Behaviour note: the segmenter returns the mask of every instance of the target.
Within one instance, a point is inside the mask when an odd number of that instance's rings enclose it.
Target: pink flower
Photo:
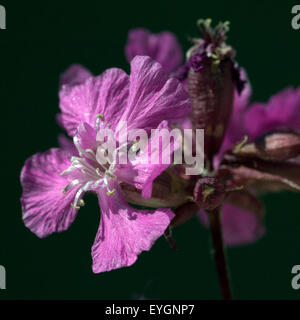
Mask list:
[[[294,130],[300,130],[300,88],[296,89],[292,88],[287,88],[271,97],[267,103],[256,103],[250,104],[249,101],[251,94],[251,92],[249,84],[240,99],[239,97],[234,105],[234,109],[230,123],[225,136],[225,140],[222,147],[223,152],[231,146],[240,141],[246,134],[250,140],[255,139],[262,135],[275,130],[285,129]]]
[[[87,70],[77,65],[71,67],[61,78],[60,103],[61,112],[58,116],[58,121],[73,139],[73,146],[64,138],[60,139],[63,147],[59,149],[51,149],[44,153],[37,153],[27,160],[22,170],[21,179],[23,194],[21,199],[24,224],[39,237],[46,237],[52,233],[67,230],[74,220],[78,210],[84,203],[82,198],[85,192],[91,191],[97,194],[101,211],[101,221],[92,250],[93,271],[97,273],[132,265],[142,251],[149,250],[157,238],[163,234],[174,215],[170,209],[138,210],[129,206],[123,198],[120,182],[124,182],[142,190],[145,197],[151,197],[152,182],[169,165],[143,165],[136,161],[127,165],[122,165],[115,161],[106,166],[100,161],[104,150],[102,143],[97,140],[97,135],[107,128],[115,130],[121,121],[126,121],[129,128],[137,129],[142,128],[148,130],[159,127],[164,127],[185,117],[189,110],[189,98],[177,80],[169,78],[160,65],[148,57],[138,56],[132,60],[130,77],[120,69],[109,69],[99,76],[93,77]],[[119,145],[120,150],[125,146]]]

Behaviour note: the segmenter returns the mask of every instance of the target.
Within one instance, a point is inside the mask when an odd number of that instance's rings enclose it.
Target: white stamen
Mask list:
[[[107,191],[107,195],[109,196],[113,196],[116,192],[116,189],[111,190]]]
[[[105,119],[103,114],[100,113],[96,115],[97,119],[96,120],[96,129],[97,133],[100,129],[104,128],[104,123]]]
[[[63,195],[64,194],[71,188],[81,182],[80,181],[79,179],[78,179],[76,179],[74,180],[63,188],[62,191]]]
[[[105,173],[107,175],[112,178],[116,178],[116,177],[110,170],[106,170]]]
[[[84,183],[77,191],[71,206],[77,210],[84,205],[84,201],[81,199],[84,192],[91,190],[95,190],[100,187],[106,189],[107,196],[112,196],[116,193],[116,189],[110,189],[109,184],[110,179],[115,179],[116,175],[113,172],[118,162],[117,156],[127,155],[128,142],[124,142],[117,148],[113,151],[112,155],[108,156],[113,159],[107,159],[105,153],[107,150],[99,144],[92,148],[82,149],[81,143],[81,139],[76,135],[73,140],[80,156],[73,156],[71,159],[71,166],[60,174],[72,174],[68,177],[76,177],[76,174],[79,174],[79,178],[74,180],[63,188],[62,192],[65,193],[71,188],[80,183]],[[97,114],[96,125],[96,131],[103,130],[106,126],[105,119],[103,114]],[[98,157],[105,159],[107,163],[102,163]],[[85,175],[82,178],[80,175],[81,174]]]

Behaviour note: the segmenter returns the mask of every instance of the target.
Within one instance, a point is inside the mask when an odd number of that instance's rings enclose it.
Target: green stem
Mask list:
[[[221,207],[217,208],[207,212],[209,217],[210,225],[210,229],[213,243],[214,255],[219,281],[223,299],[226,300],[231,300],[232,296],[230,283],[228,269],[226,259],[225,246],[224,246],[221,221],[220,212],[221,214]]]

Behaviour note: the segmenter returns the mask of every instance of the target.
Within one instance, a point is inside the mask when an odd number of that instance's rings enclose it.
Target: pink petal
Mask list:
[[[256,103],[250,106],[244,116],[245,118],[245,124],[247,132],[250,138],[253,139],[270,131],[285,128],[296,130],[300,130],[300,115],[299,111],[300,105],[300,89],[287,88],[273,96],[266,104]]]
[[[156,178],[152,186],[152,193],[151,198],[146,198],[142,197],[141,192],[135,187],[129,184],[125,183],[121,183],[120,185],[122,188],[122,193],[127,202],[140,206],[143,206],[151,208],[165,208],[176,207],[180,206],[187,201],[188,194],[187,190],[183,189],[174,191],[173,176],[167,171],[165,171]]]
[[[168,76],[163,70],[160,64],[148,57],[140,56],[136,56],[131,63],[130,85],[128,101],[120,120],[127,121],[128,125],[128,129],[135,128],[133,129],[141,128],[146,130],[157,127],[161,121],[166,120],[170,123],[176,122],[180,123],[186,118],[190,111],[190,102],[189,97],[178,80],[174,78],[168,78]]]
[[[92,75],[89,70],[88,70],[82,66],[77,64],[75,64],[71,66],[61,75],[60,80],[60,86],[66,85],[71,86],[78,85],[84,83],[88,78],[92,77]]]
[[[116,114],[125,107],[126,99],[128,92],[128,75],[123,71],[114,67],[113,69],[109,69],[99,76],[89,78],[82,84],[73,87],[67,86],[63,86],[59,93],[61,114],[58,115],[58,121],[66,130],[70,136],[74,136],[77,128],[80,122],[86,122],[92,126],[94,126],[96,122],[97,114],[101,113],[105,116],[105,121],[113,126],[116,122]]]
[[[163,32],[156,34],[151,34],[148,30],[142,29],[134,29],[129,32],[128,37],[128,41],[125,49],[127,58],[129,62],[137,55],[149,56],[153,59],[161,64],[164,69],[168,72],[174,71],[180,64],[182,60],[183,56],[182,50],[175,35],[170,32]]]
[[[153,183],[156,178],[171,165],[169,164],[159,164],[155,165],[147,164],[141,164],[136,162],[131,164],[125,165],[120,167],[116,173],[118,177],[121,181],[134,186],[138,189],[142,191],[142,197],[147,199],[151,198],[152,194]]]
[[[63,194],[62,189],[70,182],[59,174],[70,166],[69,153],[59,149],[51,149],[44,153],[38,153],[34,155],[26,161],[21,173],[21,182],[23,189],[23,193],[21,199],[23,219],[26,226],[39,237],[45,237],[54,232],[66,231],[76,217],[76,211],[70,206],[77,190],[75,187]]]
[[[151,198],[152,194],[153,183],[156,178],[171,165],[169,164],[142,164],[137,162],[135,162],[127,165],[118,169],[117,174],[121,181],[125,182],[134,186],[138,189],[142,191],[142,198]]]
[[[58,136],[58,140],[60,148],[65,150],[67,152],[72,156],[73,155],[78,155],[78,152],[72,140],[66,137],[65,135],[61,134]]]
[[[237,90],[235,90],[234,97],[234,110],[236,114],[236,111],[241,111],[239,112],[245,111],[249,104],[250,99],[252,94],[252,88],[250,83],[248,77],[247,73],[245,69],[241,68],[240,70],[241,72],[240,76],[242,81],[246,81],[245,85],[241,93],[239,94]]]
[[[154,243],[165,231],[174,215],[170,209],[159,209],[155,211],[145,210],[138,210],[131,207],[122,199],[118,185],[116,187],[118,191],[115,195],[110,197],[103,191],[98,192],[99,199],[99,203],[101,207],[101,221],[92,250],[93,264],[93,272],[98,273],[132,265],[137,260],[137,256],[143,251],[148,251]]]
[[[93,128],[87,123],[80,123],[77,129],[76,135],[74,136],[73,140],[76,147],[79,153],[83,153],[86,149],[90,149],[95,150],[97,145],[96,134],[97,136],[96,130]]]
[[[248,244],[254,242],[260,238],[265,234],[265,230],[258,215],[254,213],[244,209],[238,207],[228,203],[224,203],[222,210],[222,220],[223,234],[225,243],[229,246],[243,245]],[[198,215],[201,221],[204,225],[208,227],[209,223],[207,213],[201,210]]]
[[[152,192],[153,183],[156,178],[172,164],[172,155],[175,150],[179,147],[181,143],[181,139],[176,139],[175,141],[171,141],[170,145],[163,147],[161,140],[159,144],[159,148],[154,149],[150,147],[155,145],[155,141],[157,141],[159,136],[160,136],[159,131],[155,131],[155,132],[151,137],[145,150],[140,150],[135,159],[128,164],[124,166],[120,166],[117,174],[120,179],[124,182],[134,185],[138,189],[142,190],[142,196],[145,198],[151,198]],[[162,152],[166,152],[167,147],[170,151],[169,163],[164,163],[162,160]],[[167,121],[162,121],[157,128],[157,130],[165,129],[169,129]],[[155,163],[151,163],[151,155],[156,156],[157,160]]]

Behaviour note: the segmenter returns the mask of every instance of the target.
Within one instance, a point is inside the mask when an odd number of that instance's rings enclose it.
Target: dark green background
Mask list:
[[[296,2],[278,1],[163,1],[157,3],[150,1],[82,1],[78,3],[63,1],[0,1],[7,9],[7,30],[0,30],[1,165],[0,264],[5,266],[7,271],[7,290],[0,290],[0,299],[130,299],[140,297],[167,299],[220,299],[214,264],[211,259],[209,232],[198,223],[196,218],[174,231],[180,251],[174,253],[162,238],[158,241],[150,252],[143,253],[133,267],[96,275],[92,273],[90,250],[98,225],[100,215],[96,198],[90,195],[86,197],[87,206],[80,210],[77,218],[69,231],[41,240],[24,227],[21,219],[19,174],[25,159],[35,153],[57,145],[57,135],[62,131],[55,122],[55,116],[58,111],[58,77],[71,63],[81,63],[97,74],[110,67],[128,68],[124,55],[124,47],[128,29],[141,26],[156,32],[167,29],[175,32],[186,50],[189,45],[187,37],[197,35],[196,20],[201,17],[231,21],[230,43],[237,49],[237,61],[248,70],[254,91],[253,100],[266,101],[273,94],[289,85],[300,86],[300,31],[294,31],[291,27],[291,8]],[[300,299],[300,291],[294,291],[290,286],[292,265],[300,264],[300,228],[299,195],[285,193],[263,197],[267,210],[266,223],[268,232],[266,237],[252,245],[229,249],[228,253],[235,297],[239,299]]]

